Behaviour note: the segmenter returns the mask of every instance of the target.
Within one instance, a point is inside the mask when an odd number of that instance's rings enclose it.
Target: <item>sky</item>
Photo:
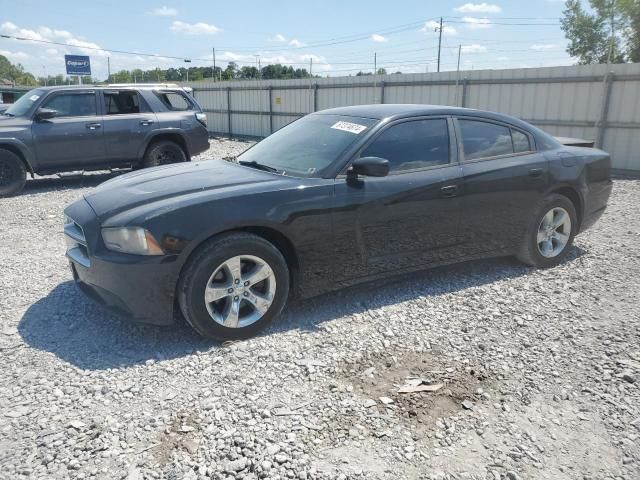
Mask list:
[[[375,52],[377,68],[407,73],[436,71],[440,16],[444,18],[440,70],[455,70],[461,45],[461,70],[472,70],[568,65],[575,63],[566,52],[566,42],[558,21],[564,6],[563,0],[492,1],[396,0],[392,1],[368,0],[268,0],[207,0],[135,0],[127,2],[111,0],[71,1],[1,0],[5,7],[0,20],[0,35],[53,42],[64,45],[49,44],[0,37],[0,53],[37,76],[64,74],[64,54],[90,55],[93,77],[101,80],[107,78],[107,56],[113,71],[137,68],[146,69],[190,66],[211,66],[212,48],[216,49],[216,64],[224,68],[229,61],[236,61],[239,66],[274,63],[278,62],[309,69],[311,61],[313,74],[337,76],[353,75],[360,70],[372,72]]]

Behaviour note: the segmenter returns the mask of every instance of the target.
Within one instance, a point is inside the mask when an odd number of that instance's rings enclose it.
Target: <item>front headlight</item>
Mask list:
[[[110,250],[118,252],[140,255],[164,255],[163,251],[156,240],[150,232],[140,227],[122,227],[112,228],[102,228],[102,237],[106,247]]]

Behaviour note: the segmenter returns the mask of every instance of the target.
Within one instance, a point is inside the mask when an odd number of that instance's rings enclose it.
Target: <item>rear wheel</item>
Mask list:
[[[0,197],[5,197],[12,196],[18,193],[23,189],[26,182],[26,169],[24,164],[20,158],[13,152],[6,150],[0,149]]]
[[[552,194],[541,202],[527,231],[518,257],[523,263],[542,268],[546,268],[555,266],[562,262],[566,256],[576,234],[578,225],[575,207],[569,199],[559,194]]]
[[[144,168],[152,167],[169,164],[183,162],[187,160],[185,153],[181,147],[176,143],[170,140],[162,140],[153,143],[148,147],[143,160],[143,164]]]
[[[289,273],[286,262],[279,250],[266,240],[255,235],[242,233],[220,235],[203,246],[188,260],[178,285],[178,299],[181,310],[187,322],[201,335],[216,339],[229,339],[246,338],[255,334],[269,323],[280,313],[286,302],[289,289]]]

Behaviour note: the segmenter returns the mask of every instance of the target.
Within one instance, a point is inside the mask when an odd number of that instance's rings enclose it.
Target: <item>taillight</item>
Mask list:
[[[203,126],[207,127],[207,118],[205,113],[200,112],[196,112],[195,114],[196,118]]]

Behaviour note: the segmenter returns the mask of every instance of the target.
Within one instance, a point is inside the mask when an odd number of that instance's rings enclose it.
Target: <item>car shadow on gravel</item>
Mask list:
[[[49,352],[81,369],[94,370],[130,367],[150,361],[159,361],[181,357],[197,352],[220,348],[222,343],[201,338],[186,326],[160,327],[135,323],[96,304],[84,296],[70,280],[57,285],[49,294],[32,305],[26,310],[18,325],[18,332],[29,347]],[[308,300],[296,302],[287,307],[279,319],[259,335],[270,336],[291,330],[314,331],[325,321],[421,297],[434,297],[530,273],[532,269],[508,258],[499,258],[465,263],[392,278],[327,294]],[[571,263],[586,252],[574,246],[566,261]]]
[[[124,171],[104,172],[94,172],[83,174],[73,174],[60,176],[46,176],[42,177],[38,176],[32,179],[28,179],[23,190],[22,195],[30,194],[30,195],[50,192],[58,190],[84,188],[94,187],[110,179],[127,172],[125,169]]]

